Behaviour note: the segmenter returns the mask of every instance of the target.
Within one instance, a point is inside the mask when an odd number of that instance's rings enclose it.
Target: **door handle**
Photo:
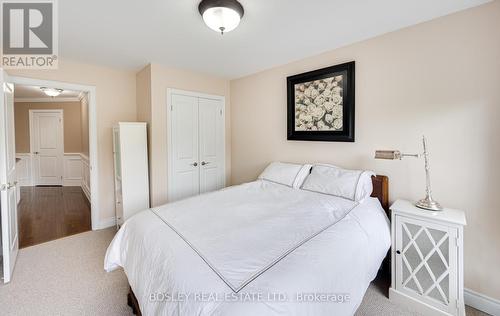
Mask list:
[[[202,161],[201,165],[204,166],[209,164],[209,162]]]
[[[38,155],[40,153],[36,151],[32,154]]]
[[[12,188],[16,187],[16,186],[18,182],[16,181],[12,182],[14,183],[8,183],[6,187],[7,191],[8,190]]]
[[[199,165],[197,164],[199,163],[195,162],[191,164],[192,166],[196,167]]]

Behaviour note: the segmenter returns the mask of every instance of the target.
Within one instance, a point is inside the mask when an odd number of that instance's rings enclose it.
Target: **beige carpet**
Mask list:
[[[100,231],[87,232],[20,250],[12,283],[0,286],[0,314],[9,315],[132,315],[126,301],[128,286],[126,278],[122,271],[107,273],[103,271],[103,262],[106,249],[114,234],[114,228]],[[387,286],[387,281],[378,279],[370,287],[356,315],[419,315],[401,306],[395,305],[386,298]],[[485,315],[485,314],[467,307],[467,315]]]

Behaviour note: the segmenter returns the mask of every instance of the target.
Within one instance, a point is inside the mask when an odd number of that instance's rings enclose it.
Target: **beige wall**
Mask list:
[[[105,220],[114,216],[114,205],[112,143],[112,134],[111,129],[113,124],[119,121],[136,121],[135,72],[118,70],[106,67],[80,63],[64,60],[59,60],[59,70],[46,70],[18,71],[8,70],[9,75],[21,76],[87,85],[96,86],[97,115],[98,160],[99,176],[99,208],[101,220]]]
[[[81,112],[81,141],[82,145],[81,152],[87,156],[89,156],[89,116],[88,95],[89,94],[85,93],[84,96],[80,102],[81,104],[80,108]]]
[[[404,198],[415,200],[424,196],[424,172],[422,160],[408,159],[401,161],[377,161],[373,158],[375,149],[399,149],[406,152],[415,152],[421,149],[420,137],[424,134],[428,137],[431,156],[432,179],[435,198],[446,206],[465,210],[468,222],[465,232],[465,283],[466,287],[500,300],[500,249],[500,196],[500,122],[500,0],[489,4],[412,27],[243,78],[231,82],[232,180],[234,184],[253,180],[270,161],[327,162],[350,168],[371,169],[390,177],[391,199]],[[286,141],[286,77],[292,75],[352,60],[356,60],[356,143],[327,143],[292,141]]]
[[[231,145],[230,104],[229,81],[227,80],[182,70],[164,67],[159,65],[154,64],[149,66],[151,75],[151,108],[150,115],[151,119],[150,146],[151,153],[150,158],[151,177],[150,181],[151,185],[151,202],[152,206],[160,205],[166,203],[167,199],[167,152],[166,148],[167,140],[167,119],[166,96],[167,88],[171,88],[187,90],[217,95],[226,96],[226,175],[228,185],[231,172]],[[144,119],[147,119],[148,114],[146,114]],[[140,113],[148,113],[147,109],[146,111]]]
[[[80,102],[38,102],[34,103],[26,102],[15,102],[15,130],[16,152],[19,153],[30,153],[29,118],[29,110],[63,109],[64,148],[64,153],[78,153],[82,152],[82,148],[81,109]]]

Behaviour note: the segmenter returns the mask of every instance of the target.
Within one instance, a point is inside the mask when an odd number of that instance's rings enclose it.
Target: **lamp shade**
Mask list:
[[[392,160],[397,159],[401,159],[401,152],[396,150],[377,150],[375,153],[375,159],[387,159]]]
[[[206,25],[213,30],[219,32],[223,33],[232,31],[239,25],[240,21],[244,14],[244,10],[241,4],[235,0],[202,0],[198,8]]]

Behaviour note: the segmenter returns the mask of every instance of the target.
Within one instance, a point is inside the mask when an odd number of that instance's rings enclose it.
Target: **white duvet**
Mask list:
[[[262,180],[191,198],[141,212],[127,221],[118,232],[108,249],[105,260],[105,270],[110,271],[122,266],[137,298],[143,315],[352,315],[358,307],[369,284],[373,280],[390,245],[390,234],[388,220],[377,199],[369,198],[360,204],[343,198],[296,189]]]

